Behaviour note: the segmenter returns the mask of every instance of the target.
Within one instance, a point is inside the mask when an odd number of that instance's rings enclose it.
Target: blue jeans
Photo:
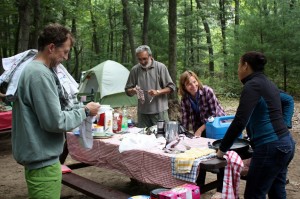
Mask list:
[[[290,133],[273,142],[267,143],[255,148],[253,154],[249,169],[244,196],[245,199],[265,199],[267,193],[269,198],[270,199],[286,199],[286,192],[285,188],[286,182],[287,169],[290,162],[293,158],[295,150],[295,143]]]

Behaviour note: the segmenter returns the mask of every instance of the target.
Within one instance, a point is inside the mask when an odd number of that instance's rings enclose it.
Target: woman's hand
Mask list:
[[[195,137],[201,137],[202,133],[206,128],[205,124],[204,124],[199,128],[198,129],[195,133]]]
[[[217,151],[217,158],[221,159],[225,159],[222,157],[227,153],[222,152],[219,148]]]
[[[200,128],[195,132],[194,136],[197,137],[201,137],[202,133],[202,130],[201,132]]]

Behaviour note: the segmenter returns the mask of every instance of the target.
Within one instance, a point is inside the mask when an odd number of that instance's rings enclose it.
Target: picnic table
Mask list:
[[[94,139],[92,149],[86,149],[82,147],[79,141],[79,137],[70,132],[68,132],[66,136],[66,147],[71,158],[79,162],[73,165],[67,165],[72,169],[76,169],[88,166],[94,166],[103,168],[122,173],[129,177],[144,183],[152,184],[167,188],[172,188],[187,183],[196,184],[194,183],[179,179],[173,176],[172,171],[171,160],[176,154],[169,154],[157,148],[144,150],[131,150],[120,153],[119,151],[120,139],[123,135],[117,134],[108,139]],[[72,174],[64,174],[62,183],[86,194],[94,198],[104,198],[102,193],[96,194],[94,192],[99,191],[100,184],[92,182],[87,182],[85,176],[80,176],[70,173]],[[225,167],[227,161],[214,158],[209,160],[201,162],[199,166],[209,171]],[[213,142],[213,139],[201,138],[189,139],[188,142],[191,147],[207,147],[209,142]],[[201,192],[203,193],[212,189],[216,188],[217,184],[216,180],[201,187]],[[66,157],[66,150],[64,155],[62,155],[61,162],[63,163]],[[115,198],[126,198],[129,195],[121,197],[121,196]],[[81,186],[89,184],[86,189]],[[195,176],[197,178],[199,167]],[[109,193],[113,193],[111,189]],[[111,196],[107,198],[114,198]]]
[[[5,112],[0,112],[0,133],[6,132],[10,132],[12,127],[12,111],[3,111]]]

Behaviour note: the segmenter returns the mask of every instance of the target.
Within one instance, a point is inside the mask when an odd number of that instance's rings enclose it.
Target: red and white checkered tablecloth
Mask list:
[[[71,133],[67,133],[67,140],[69,153],[74,160],[92,165],[117,171],[122,173],[129,177],[133,178],[145,183],[153,184],[167,188],[170,188],[187,183],[172,176],[171,159],[175,155],[164,153],[161,149],[141,150],[132,150],[121,153],[119,152],[120,138],[123,136],[118,134],[109,139],[94,139],[93,145],[93,149],[86,149],[81,146],[79,142],[79,138]],[[207,147],[207,142],[213,140],[202,138],[196,139],[188,139],[189,145],[193,147]]]

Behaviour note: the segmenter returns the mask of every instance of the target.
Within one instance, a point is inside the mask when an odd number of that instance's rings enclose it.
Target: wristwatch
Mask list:
[[[87,118],[90,114],[90,110],[86,107],[85,108],[84,107],[86,116]]]
[[[160,94],[160,91],[158,90],[155,91],[159,94]]]

